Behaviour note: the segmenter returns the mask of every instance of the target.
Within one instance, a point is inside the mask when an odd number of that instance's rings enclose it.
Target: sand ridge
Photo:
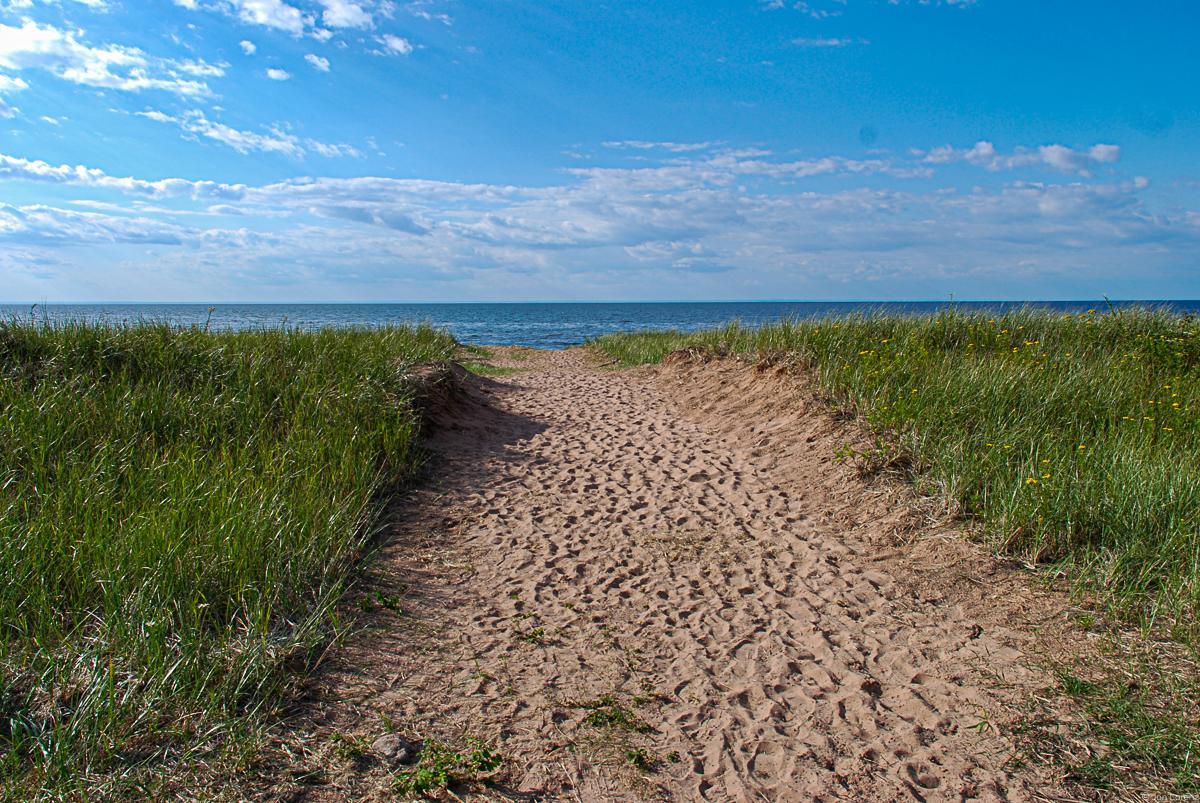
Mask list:
[[[718,427],[695,372],[601,370],[585,352],[521,353],[514,376],[473,380],[467,395],[443,410],[430,446],[436,456],[433,481],[410,498],[392,539],[372,566],[373,584],[399,594],[404,615],[383,617],[340,649],[322,670],[310,734],[351,733],[368,742],[387,725],[410,738],[484,738],[506,757],[498,788],[459,792],[460,796],[550,800],[1024,800],[1038,793],[1038,779],[1011,770],[1014,748],[995,725],[1008,709],[1003,689],[1038,680],[1004,629],[981,625],[960,606],[923,598],[903,586],[846,531],[849,498],[830,499],[830,441],[794,431],[795,421],[752,427],[748,409],[738,426]],[[318,748],[303,761],[336,767],[321,785],[300,785],[293,796],[305,800],[390,798],[386,763],[367,760],[346,766]],[[895,525],[879,500],[866,519]]]

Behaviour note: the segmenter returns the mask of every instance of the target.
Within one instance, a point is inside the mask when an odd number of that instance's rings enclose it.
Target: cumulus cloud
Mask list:
[[[384,51],[378,51],[388,54],[409,55],[413,52],[414,47],[408,39],[395,35],[386,33],[376,39],[384,47]]]
[[[234,12],[242,21],[284,31],[296,35],[302,34],[305,26],[304,14],[299,9],[280,0],[232,0],[230,4]]]
[[[242,40],[238,43],[244,54],[248,56],[256,54],[257,48],[254,42],[247,40]]]
[[[318,0],[324,9],[322,20],[324,24],[332,28],[363,28],[373,26],[373,16],[359,3],[348,0]]]
[[[322,72],[330,72],[330,63],[328,59],[310,53],[304,56],[305,61],[309,63],[314,68]]]
[[[291,77],[290,73],[285,70],[278,68],[268,68],[265,74],[269,79],[277,81],[288,81]]]
[[[914,150],[914,155],[921,156],[927,164],[947,164],[957,162],[966,162],[992,171],[1009,170],[1023,167],[1042,166],[1063,172],[1088,177],[1099,165],[1115,163],[1120,157],[1120,146],[1109,144],[1097,144],[1085,149],[1076,149],[1056,144],[1031,148],[1019,147],[1009,154],[1000,153],[991,142],[982,139],[970,148],[957,149],[949,145],[941,146],[926,152]]]
[[[185,96],[206,96],[212,93],[205,82],[196,79],[223,74],[223,68],[197,60],[181,61],[150,57],[138,48],[115,45],[91,46],[81,41],[82,33],[24,19],[19,27],[0,24],[0,68],[16,71],[29,70],[42,70],[73,83],[99,88],[136,92],[144,90],[161,90]]]

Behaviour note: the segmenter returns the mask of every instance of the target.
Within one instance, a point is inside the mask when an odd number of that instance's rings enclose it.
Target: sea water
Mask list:
[[[448,330],[462,342],[472,344],[519,345],[552,349],[567,348],[608,332],[647,329],[697,330],[735,321],[751,326],[774,322],[786,317],[813,318],[851,313],[927,314],[946,309],[947,302],[683,302],[675,303],[478,303],[410,304],[399,303],[259,304],[98,304],[0,305],[0,321],[15,318],[58,321],[73,320],[103,321],[116,324],[151,321],[183,326],[207,325],[214,330],[281,327],[314,328],[426,323]],[[1092,301],[1010,302],[954,302],[954,307],[963,311],[1001,312],[1029,305],[1064,313],[1108,310],[1110,302]],[[1111,302],[1118,308],[1134,305],[1159,307],[1200,315],[1200,300]]]

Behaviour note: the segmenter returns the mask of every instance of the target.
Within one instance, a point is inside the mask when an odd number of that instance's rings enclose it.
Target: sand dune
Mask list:
[[[602,371],[579,352],[531,353],[510,378],[473,380],[474,387],[437,414],[434,480],[406,502],[389,544],[373,565],[370,588],[399,596],[403,615],[382,609],[324,665],[300,764],[323,767],[319,784],[296,784],[290,793],[307,800],[388,798],[388,763],[370,754],[348,764],[321,746],[330,733],[350,733],[367,743],[391,727],[408,739],[437,738],[456,744],[470,734],[492,742],[506,758],[498,788],[462,791],[461,796],[580,800],[1023,800],[1036,796],[1041,780],[1010,771],[1014,748],[995,726],[1011,715],[1009,694],[1040,679],[1021,656],[1021,636],[997,624],[995,611],[966,610],[987,600],[929,592],[939,575],[925,575],[877,551],[912,521],[903,499],[857,484],[832,458],[839,431],[823,411],[787,406],[728,375],[684,367],[626,372]]]

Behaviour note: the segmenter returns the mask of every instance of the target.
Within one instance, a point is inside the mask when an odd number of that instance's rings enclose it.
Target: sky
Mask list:
[[[1200,298],[1200,5],[1193,1],[1041,0],[609,0],[0,0],[0,302],[163,301],[471,301],[1137,299]]]

